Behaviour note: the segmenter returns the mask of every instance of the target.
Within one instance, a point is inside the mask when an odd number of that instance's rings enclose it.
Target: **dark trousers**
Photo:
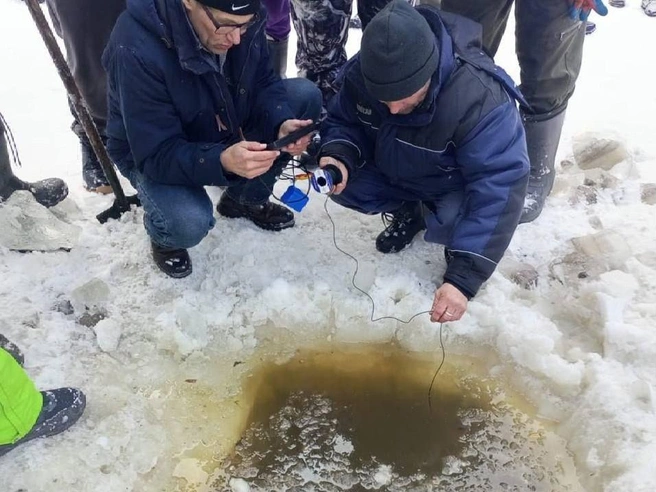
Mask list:
[[[349,22],[351,16],[353,0],[291,0],[291,12],[294,25],[298,37],[296,63],[300,75],[314,82],[321,89],[326,104],[338,90],[335,80],[347,58],[345,47],[348,38]],[[363,30],[378,11],[388,4],[390,0],[357,0],[358,12]],[[408,1],[414,4],[414,0]]]
[[[568,18],[568,9],[571,3],[567,0],[514,0],[516,28],[515,33],[516,51],[520,67],[521,89],[530,106],[522,108],[523,113],[537,119],[547,119],[563,111],[574,91],[576,81],[580,72],[585,34],[585,23]],[[484,49],[494,58],[505,30],[513,0],[441,0],[442,10],[465,16],[482,24]]]
[[[106,74],[101,63],[101,57],[116,21],[126,4],[126,0],[104,0],[100,1],[80,0],[47,0],[47,4],[56,32],[64,41],[68,64],[77,85],[89,108],[92,118],[103,135],[107,118],[107,83]],[[78,135],[82,135],[79,123],[74,123],[73,128]]]
[[[422,201],[424,205],[424,218],[427,229],[425,236],[426,241],[432,242],[448,246],[450,245],[453,232],[456,226],[462,218],[465,204],[465,193],[464,189],[445,191],[424,192],[420,193],[392,184],[375,166],[365,164],[353,178],[349,178],[348,184],[341,194],[330,196],[336,203],[356,211],[367,214],[374,214],[392,212],[396,211],[406,202],[417,202]]]

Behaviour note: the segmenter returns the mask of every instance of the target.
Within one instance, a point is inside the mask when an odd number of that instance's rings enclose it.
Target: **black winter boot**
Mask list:
[[[186,249],[173,249],[160,246],[151,241],[152,253],[153,259],[160,270],[170,277],[179,279],[189,276],[192,272],[192,264],[191,259]]]
[[[418,233],[426,228],[422,212],[422,206],[421,202],[405,202],[403,206],[396,211],[389,214],[383,214],[383,221],[388,224],[384,231],[380,233],[376,239],[376,249],[382,253],[388,253],[399,252],[411,243],[414,238]]]
[[[273,68],[276,73],[282,78],[286,78],[288,51],[288,38],[280,40],[276,40],[268,36],[266,36]]]
[[[86,406],[86,397],[81,391],[73,388],[60,388],[58,389],[45,391],[41,392],[43,399],[43,406],[37,421],[31,431],[21,439],[12,444],[0,445],[0,456],[4,455],[18,446],[24,443],[37,438],[47,437],[58,434],[66,430],[79,420]]]
[[[68,189],[66,183],[62,180],[58,178],[49,178],[33,183],[25,182],[16,177],[13,172],[11,166],[8,149],[8,131],[5,126],[1,117],[0,119],[0,202],[7,200],[13,192],[22,190],[31,192],[37,201],[42,205],[46,207],[51,207],[62,201],[68,194]]]
[[[0,334],[0,349],[3,349],[11,355],[21,367],[24,363],[24,356],[21,350],[13,343],[4,336],[5,335]]]
[[[547,197],[551,192],[555,178],[555,160],[565,116],[565,110],[557,115],[548,119],[539,120],[530,115],[523,114],[523,122],[526,133],[527,148],[530,165],[530,173],[526,196],[522,215],[520,219],[520,223],[532,222],[540,215]]]
[[[250,220],[257,226],[266,230],[277,231],[292,227],[294,226],[295,222],[293,213],[285,207],[268,201],[263,204],[255,205],[240,204],[229,196],[225,191],[221,197],[217,206],[217,211],[220,215],[231,218],[246,218]]]
[[[103,194],[109,194],[113,192],[111,186],[91,145],[86,136],[80,136],[81,149],[82,155],[82,171],[85,189],[88,191]]]

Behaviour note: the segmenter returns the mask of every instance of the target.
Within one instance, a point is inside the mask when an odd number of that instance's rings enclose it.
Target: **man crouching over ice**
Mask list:
[[[280,79],[272,68],[264,31],[265,13],[258,0],[127,0],[127,10],[119,17],[103,56],[103,64],[108,74],[108,151],[119,170],[134,186],[144,207],[144,223],[152,244],[152,255],[157,266],[169,276],[179,278],[190,275],[192,267],[187,249],[198,244],[215,224],[212,203],[203,187],[210,185],[226,187],[217,207],[219,215],[231,218],[246,218],[265,230],[279,231],[294,225],[294,215],[286,208],[268,201],[275,182],[291,154],[301,154],[312,136],[307,136],[279,150],[266,150],[266,145],[319,118],[322,97],[316,86],[304,79]]]
[[[364,31],[360,52],[345,67],[342,87],[328,106],[328,117],[322,128],[322,146],[319,156],[320,166],[336,165],[343,173],[343,181],[336,187],[332,198],[339,204],[366,214],[390,214],[389,226],[376,239],[376,248],[383,253],[397,252],[410,244],[416,234],[425,229],[425,240],[445,245],[447,268],[442,284],[435,292],[431,320],[437,322],[458,321],[466,310],[468,302],[491,275],[511,240],[522,212],[529,170],[524,131],[516,104],[522,98],[511,79],[481,51],[481,26],[463,17],[441,12],[430,6],[411,7],[406,1],[395,0],[377,14]]]

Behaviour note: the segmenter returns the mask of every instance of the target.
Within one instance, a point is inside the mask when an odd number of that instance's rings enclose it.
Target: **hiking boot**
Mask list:
[[[24,365],[24,356],[21,350],[13,343],[4,336],[5,335],[0,334],[0,349],[3,349],[11,355],[21,367]]]
[[[177,279],[189,276],[192,272],[192,262],[187,250],[181,248],[175,249],[162,247],[151,241],[152,253],[153,260],[159,269],[167,275]]]
[[[656,0],[642,0],[642,2],[641,6],[646,15],[652,17],[656,17]]]
[[[113,191],[97,157],[89,141],[84,137],[80,138],[82,157],[82,173],[84,182],[84,186],[87,191],[103,194],[111,194]]]
[[[0,456],[4,455],[18,446],[34,439],[56,435],[66,430],[79,420],[84,411],[86,404],[86,397],[81,391],[76,389],[67,387],[53,390],[43,391],[41,393],[43,397],[43,406],[36,423],[28,434],[13,444],[0,445]]]
[[[422,212],[421,202],[406,202],[402,207],[393,213],[383,214],[383,221],[386,225],[385,230],[379,234],[376,240],[376,249],[382,253],[392,253],[400,251],[410,244],[416,235],[426,227]]]
[[[224,192],[221,197],[217,206],[217,212],[221,215],[230,218],[245,218],[250,220],[257,226],[263,229],[273,231],[278,231],[295,226],[295,222],[293,213],[285,207],[268,201],[263,204],[252,205],[250,204],[240,204]]]

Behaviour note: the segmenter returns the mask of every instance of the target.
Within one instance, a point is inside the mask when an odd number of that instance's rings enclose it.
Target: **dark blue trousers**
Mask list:
[[[425,190],[419,191],[405,188],[398,184],[392,184],[374,165],[364,165],[353,178],[349,178],[346,188],[340,195],[331,195],[332,200],[341,205],[365,214],[374,214],[394,212],[407,202],[423,202],[424,218],[427,228],[424,240],[448,246],[451,241],[453,231],[462,217],[465,205],[465,189],[446,191],[435,190],[434,192]]]

